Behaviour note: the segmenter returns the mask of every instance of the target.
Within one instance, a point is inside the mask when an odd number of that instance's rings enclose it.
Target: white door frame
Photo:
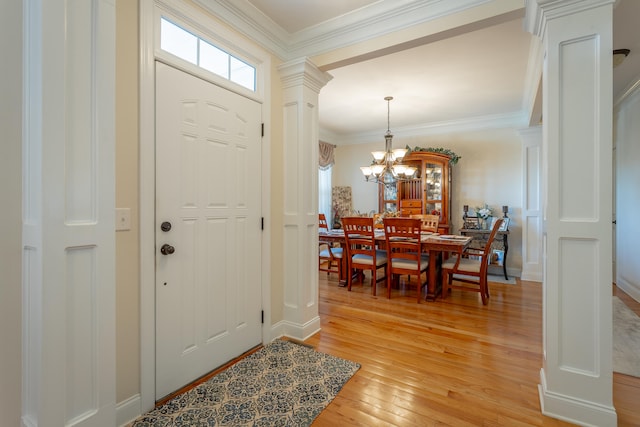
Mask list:
[[[271,80],[270,75],[270,55],[222,26],[211,17],[206,16],[199,11],[176,0],[140,0],[140,15],[140,159],[139,170],[140,190],[139,194],[140,226],[140,360],[140,407],[142,414],[155,406],[155,240],[154,219],[155,209],[155,85],[154,62],[158,59],[231,90],[246,96],[246,92],[239,91],[235,85],[210,75],[161,51],[157,42],[159,38],[159,19],[161,14],[167,15],[191,28],[200,35],[251,59],[257,66],[257,90],[252,98],[262,103],[262,117],[267,131],[262,139],[262,210],[264,218],[264,227],[261,244],[262,252],[261,278],[262,282],[262,304],[264,311],[264,322],[262,328],[262,343],[271,342],[271,296],[270,270],[271,258],[269,249],[271,241],[270,224],[270,178],[270,141],[269,132],[271,120],[270,99]]]
[[[614,184],[613,191],[614,202],[613,219],[617,221],[613,226],[614,234],[613,270],[616,286],[637,301],[640,301],[640,276],[633,259],[625,250],[638,237],[637,226],[633,225],[632,214],[640,205],[636,200],[624,196],[629,193],[628,189],[622,189],[623,196],[619,198],[618,187],[629,178],[628,165],[638,160],[637,156],[634,151],[630,149],[638,135],[638,130],[629,124],[640,109],[640,80],[637,80],[614,102]],[[624,179],[620,179],[619,175],[622,171]],[[618,217],[622,218],[621,223],[617,224]],[[623,160],[625,164],[620,169],[620,164]]]

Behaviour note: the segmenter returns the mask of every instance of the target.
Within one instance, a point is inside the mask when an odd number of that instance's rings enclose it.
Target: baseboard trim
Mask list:
[[[616,282],[616,286],[630,296],[635,300],[640,302],[640,287],[631,283],[618,275]]]
[[[318,315],[305,324],[299,324],[283,320],[273,325],[272,330],[272,337],[277,338],[283,337],[283,336],[301,341],[305,340],[314,334],[320,331],[320,319]]]
[[[541,411],[544,415],[582,426],[589,427],[604,427],[609,426],[613,427],[617,426],[617,416],[615,408],[601,405],[597,403],[586,401],[570,396],[550,391],[547,387],[544,369],[540,369],[540,383],[538,386]]]
[[[116,425],[122,427],[129,423],[141,415],[141,399],[140,394],[136,394],[121,402],[116,405]]]
[[[538,272],[532,273],[528,273],[523,271],[521,276],[520,279],[526,281],[538,282],[542,282],[542,274],[536,273]]]

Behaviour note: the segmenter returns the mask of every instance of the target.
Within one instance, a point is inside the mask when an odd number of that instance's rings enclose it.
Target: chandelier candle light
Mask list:
[[[388,106],[388,128],[385,137],[385,151],[378,151],[372,152],[373,160],[370,166],[364,166],[360,168],[367,182],[371,182],[389,186],[395,185],[397,181],[410,180],[414,177],[417,169],[414,167],[402,164],[402,160],[407,153],[407,149],[392,149],[392,140],[393,136],[390,130],[390,102],[394,97],[388,96],[384,98],[387,102]]]

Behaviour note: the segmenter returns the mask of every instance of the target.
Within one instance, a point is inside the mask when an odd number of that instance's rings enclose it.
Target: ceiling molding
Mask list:
[[[626,99],[633,95],[640,92],[640,76],[637,76],[620,94],[615,96],[613,105],[615,109],[619,107]]]
[[[269,18],[254,7],[247,9],[244,2],[233,2],[225,0],[193,0],[194,2],[238,31],[275,55],[284,60],[288,60],[288,40],[289,36],[287,32],[277,25]]]
[[[541,40],[534,36],[531,40],[528,58],[527,68],[524,83],[524,91],[522,103],[522,109],[529,112],[530,122],[537,123],[540,117],[536,117],[542,112],[537,112],[540,102],[542,79],[542,73],[544,54]]]
[[[494,2],[496,0],[408,0],[380,1],[306,29],[290,34],[247,1],[229,0],[192,0],[197,4],[233,27],[285,61],[305,56],[310,57],[399,31],[443,17]]]
[[[456,14],[492,1],[490,0],[429,0],[407,1],[396,0],[392,2],[379,2],[352,13],[341,16],[314,27],[295,33],[289,49],[291,54],[295,56],[313,56],[380,37],[450,15]]]
[[[474,117],[448,121],[438,122],[395,128],[393,132],[395,141],[402,141],[402,139],[410,137],[469,132],[492,129],[501,129],[508,128],[515,129],[528,127],[529,123],[529,115],[527,111],[519,111],[510,113]],[[364,133],[352,134],[337,134],[322,130],[321,128],[320,133],[323,137],[322,139],[337,145],[361,144],[384,140],[384,133],[378,130]]]
[[[319,139],[336,145],[336,141],[343,141],[344,139],[343,137],[335,133],[320,127],[319,130]]]

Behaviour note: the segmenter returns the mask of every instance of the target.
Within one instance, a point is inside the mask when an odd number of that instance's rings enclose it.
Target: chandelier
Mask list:
[[[388,112],[388,128],[385,137],[385,151],[376,151],[372,152],[373,160],[369,166],[364,166],[360,168],[367,182],[371,182],[383,185],[387,187],[393,186],[399,181],[411,180],[415,175],[417,168],[402,164],[402,160],[407,153],[407,149],[392,149],[392,140],[393,136],[390,130],[390,102],[394,97],[388,96],[384,98],[387,102]]]

